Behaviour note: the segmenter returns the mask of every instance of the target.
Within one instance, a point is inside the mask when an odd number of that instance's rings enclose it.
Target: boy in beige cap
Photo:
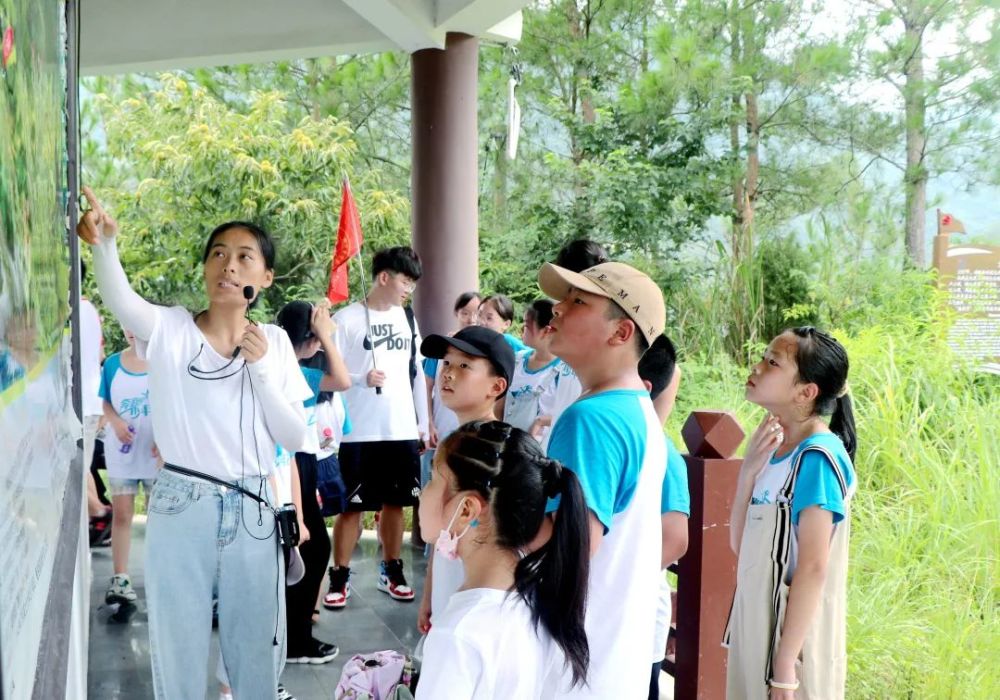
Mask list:
[[[592,555],[586,627],[591,659],[587,687],[571,689],[566,677],[550,692],[553,697],[646,698],[649,687],[649,651],[654,639],[661,541],[660,504],[667,454],[665,438],[648,393],[638,373],[638,360],[665,328],[665,307],[661,291],[647,275],[623,263],[606,262],[577,273],[546,263],[539,272],[540,288],[557,302],[551,323],[551,351],[569,364],[579,377],[583,395],[564,412],[552,429],[547,455],[563,463],[579,477],[590,512]]]

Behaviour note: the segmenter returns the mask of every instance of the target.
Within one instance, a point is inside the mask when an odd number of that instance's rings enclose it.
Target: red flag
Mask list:
[[[331,263],[330,279],[326,296],[333,304],[349,299],[348,282],[348,260],[359,252],[363,238],[358,211],[346,177],[343,182],[342,195],[342,205],[335,249]]]

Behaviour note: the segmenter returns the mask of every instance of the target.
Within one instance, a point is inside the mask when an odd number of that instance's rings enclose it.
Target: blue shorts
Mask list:
[[[129,495],[133,496],[137,494],[139,490],[139,485],[142,484],[143,490],[147,497],[151,492],[156,479],[155,478],[141,479],[117,478],[109,476],[108,480],[112,497],[117,496]]]
[[[316,462],[316,481],[322,504],[320,513],[325,517],[333,516],[345,512],[347,503],[347,490],[342,477],[338,455],[332,455]]]

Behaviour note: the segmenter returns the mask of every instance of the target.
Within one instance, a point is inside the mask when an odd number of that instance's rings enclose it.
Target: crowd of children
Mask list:
[[[455,331],[423,337],[408,301],[423,274],[420,259],[408,246],[380,250],[373,256],[367,297],[332,314],[329,303],[292,300],[280,309],[274,325],[250,323],[248,309],[274,278],[275,245],[267,232],[248,222],[228,222],[210,233],[203,254],[206,309],[198,313],[150,304],[133,292],[118,259],[115,222],[87,189],[90,205],[77,230],[94,248],[95,271],[104,306],[122,323],[129,348],[104,360],[94,398],[103,409],[104,451],[112,499],[111,534],[114,568],[106,602],[136,604],[128,570],[129,532],[139,487],[148,499],[146,586],[155,692],[161,698],[204,696],[212,604],[218,608],[221,697],[290,699],[279,681],[285,663],[323,664],[338,656],[338,646],[312,637],[321,606],[335,611],[349,606],[352,576],[374,575],[377,589],[403,604],[419,598],[415,621],[425,640],[416,698],[655,698],[672,613],[665,569],[687,551],[689,504],[686,463],[663,431],[681,383],[676,351],[664,333],[667,313],[661,290],[648,275],[611,257],[592,241],[574,241],[537,272],[541,296],[525,307],[520,339],[510,334],[516,310],[508,296],[467,291],[454,301]],[[728,698],[843,697],[845,577],[856,442],[847,385],[848,357],[836,339],[814,328],[794,328],[775,337],[747,379],[746,398],[768,412],[748,443],[732,508],[731,540],[739,571],[728,633]],[[415,508],[429,560],[422,586],[407,581],[402,554],[405,508]],[[351,569],[365,512],[378,512],[381,559],[377,573]],[[335,516],[331,538],[323,518]]]

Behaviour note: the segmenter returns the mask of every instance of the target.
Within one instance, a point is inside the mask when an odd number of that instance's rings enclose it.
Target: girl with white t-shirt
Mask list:
[[[217,591],[220,647],[236,698],[274,700],[284,656],[283,563],[268,477],[272,471],[278,442],[290,450],[301,450],[307,440],[303,401],[312,395],[298,367],[288,335],[275,325],[251,323],[245,316],[250,303],[273,282],[275,249],[269,233],[249,222],[228,222],[211,231],[202,258],[208,308],[194,316],[182,307],[165,308],[149,304],[131,289],[118,257],[115,237],[119,227],[87,188],[83,189],[92,209],[84,213],[77,227],[78,236],[94,247],[96,278],[104,303],[146,346],[153,427],[164,463],[148,503],[146,577],[154,692],[157,698],[203,698],[207,682],[213,591]]]
[[[113,505],[113,528],[112,553],[114,573],[105,597],[106,604],[133,604],[137,598],[128,574],[128,566],[132,524],[135,500],[140,484],[148,500],[159,466],[159,457],[154,440],[149,404],[147,362],[136,353],[134,334],[124,328],[124,333],[128,346],[124,351],[108,356],[101,369],[99,392],[107,424],[105,432],[105,457]]]
[[[461,558],[465,573],[464,584],[451,597],[443,613],[435,615],[426,642],[416,698],[528,700],[547,697],[567,666],[576,685],[585,682],[590,659],[584,622],[589,566],[588,512],[580,485],[572,472],[542,455],[537,442],[527,433],[498,421],[467,423],[450,435],[437,449],[431,481],[420,496],[420,525],[426,540],[436,539],[435,549],[450,558]],[[561,497],[551,539],[530,554],[523,553],[540,531],[548,498]]]

